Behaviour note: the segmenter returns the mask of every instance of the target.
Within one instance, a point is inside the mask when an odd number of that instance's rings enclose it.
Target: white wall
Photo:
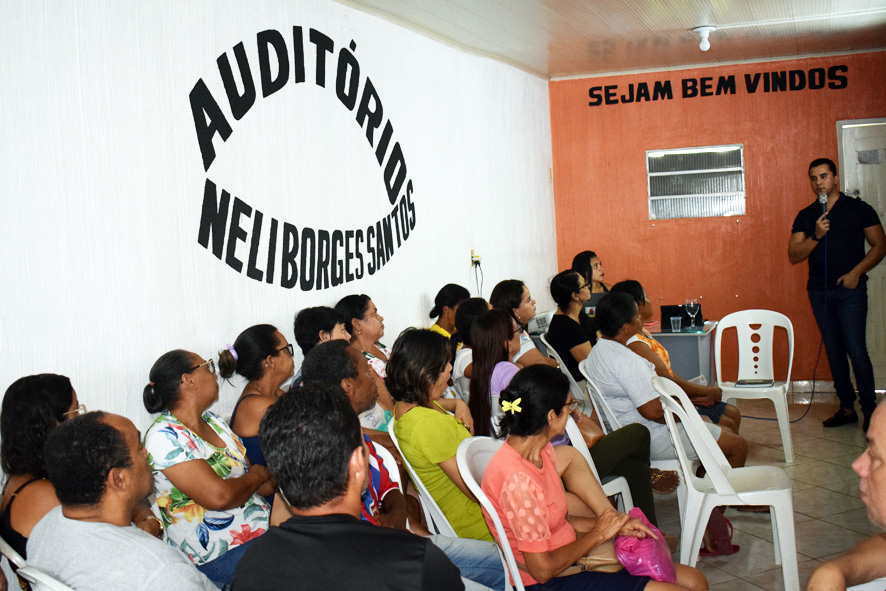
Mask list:
[[[140,401],[151,364],[168,349],[184,348],[212,358],[245,327],[262,322],[275,323],[291,341],[293,313],[306,306],[334,303],[348,293],[370,293],[386,320],[388,345],[408,325],[427,325],[432,298],[443,283],[458,282],[476,293],[468,257],[472,248],[482,254],[486,298],[497,281],[513,277],[526,280],[543,309],[552,307],[547,283],[556,272],[547,81],[506,66],[453,49],[373,17],[329,1],[146,2],[14,0],[0,6],[0,201],[3,213],[0,219],[0,392],[21,375],[50,371],[69,375],[86,406],[126,414],[144,429],[149,418]],[[206,178],[265,214],[259,265],[264,270],[270,218],[312,228],[364,229],[391,211],[381,169],[361,127],[335,94],[339,50],[353,40],[360,69],[359,92],[372,80],[405,157],[417,222],[409,237],[376,274],[332,288],[305,292],[249,279],[246,274],[252,228],[250,217],[240,223],[249,236],[235,248],[245,270],[238,274],[197,242]],[[262,99],[256,34],[268,28],[282,33],[292,59],[294,25],[303,27],[306,82],[289,84]],[[188,94],[202,78],[234,130],[226,142],[215,136],[216,160],[204,171]],[[243,42],[259,97],[239,122],[232,117],[215,60],[226,52],[239,81],[233,47]],[[312,27],[331,38],[336,48],[327,58],[326,88],[314,84],[316,48],[308,39]],[[223,386],[219,411],[228,414],[242,384]]]

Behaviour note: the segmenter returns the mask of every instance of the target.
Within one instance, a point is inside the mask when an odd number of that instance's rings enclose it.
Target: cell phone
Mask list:
[[[741,379],[736,382],[735,387],[758,387],[762,386],[766,387],[774,385],[774,380],[768,379]]]

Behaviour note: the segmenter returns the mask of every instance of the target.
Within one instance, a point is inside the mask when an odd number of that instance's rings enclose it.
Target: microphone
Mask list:
[[[822,211],[822,215],[827,214],[827,196],[824,192],[818,195],[818,200],[821,205]]]

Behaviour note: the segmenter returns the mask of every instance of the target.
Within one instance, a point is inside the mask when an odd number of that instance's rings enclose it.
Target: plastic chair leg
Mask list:
[[[706,502],[702,501],[693,508],[688,507],[685,516],[681,519],[682,527],[680,546],[680,563],[689,566],[694,567],[697,561],[708,519],[713,506],[709,507]]]
[[[799,582],[795,537],[791,535],[779,535],[778,540],[778,545],[782,560],[782,567],[784,583],[785,591],[799,591],[800,587]],[[782,532],[794,532],[794,519],[792,502],[788,492],[787,498],[773,507],[777,529]]]
[[[770,514],[771,524],[773,536],[774,556],[775,565],[781,565],[782,563],[779,538],[780,538],[778,523],[775,510],[773,509]]]
[[[792,439],[790,427],[790,418],[788,410],[786,395],[778,399],[772,399],[774,404],[783,446],[784,454],[786,463],[794,463],[794,453],[792,443]]]

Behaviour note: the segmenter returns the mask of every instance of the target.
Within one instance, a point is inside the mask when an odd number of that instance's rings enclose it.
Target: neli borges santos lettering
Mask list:
[[[406,160],[390,119],[385,117],[382,101],[368,75],[362,78],[354,40],[337,50],[333,39],[314,29],[308,29],[306,45],[302,26],[293,26],[290,47],[280,31],[266,29],[256,35],[260,87],[263,99],[285,88],[290,81],[295,85],[305,83],[311,73],[316,86],[326,88],[334,75],[335,95],[343,106],[351,112],[374,152],[392,209],[383,218],[356,229],[318,229],[302,227],[271,217],[268,222],[263,213],[206,178],[197,242],[238,273],[243,273],[246,254],[246,277],[290,289],[296,287],[303,291],[332,287],[377,273],[409,237],[416,224],[416,210],[412,199],[413,181],[408,178]],[[189,98],[204,169],[208,171],[216,156],[216,134],[225,142],[234,131],[221,106],[201,77],[191,91]],[[224,86],[229,112],[235,121],[242,119],[256,103],[257,85],[242,41],[232,48],[239,75],[235,77],[228,52],[217,58],[218,72]]]
[[[748,74],[743,75],[744,88],[747,94],[793,91],[829,89],[838,90],[845,89],[848,85],[848,65],[838,65],[827,68],[815,68],[808,70],[785,70]],[[593,86],[588,89],[589,106],[625,104],[674,99],[674,86],[670,80],[663,81],[630,83],[619,92],[619,85]],[[680,93],[679,97],[683,99],[737,94],[740,88],[735,75],[721,75],[716,77],[683,78],[680,82]]]

